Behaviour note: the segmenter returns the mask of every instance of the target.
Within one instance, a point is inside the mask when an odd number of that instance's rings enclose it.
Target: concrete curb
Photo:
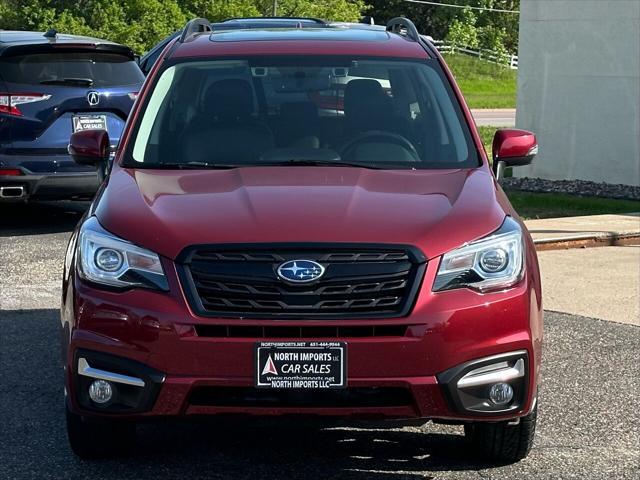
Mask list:
[[[607,233],[576,235],[563,237],[541,238],[533,240],[537,251],[596,247],[611,246],[640,245],[640,232],[605,232]]]

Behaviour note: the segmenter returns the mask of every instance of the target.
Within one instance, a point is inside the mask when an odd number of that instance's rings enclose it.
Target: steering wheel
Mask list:
[[[341,158],[348,158],[348,156],[355,148],[361,144],[377,141],[381,141],[385,143],[391,143],[400,146],[409,152],[413,158],[413,161],[418,162],[420,161],[420,157],[414,145],[405,137],[401,135],[384,131],[371,130],[362,133],[358,135],[353,139],[349,141],[340,149]]]

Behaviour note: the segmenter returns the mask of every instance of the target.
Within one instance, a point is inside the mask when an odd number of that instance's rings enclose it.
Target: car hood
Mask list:
[[[236,243],[309,242],[409,244],[419,247],[429,259],[498,229],[506,215],[497,198],[498,192],[493,177],[486,168],[455,170],[377,170],[343,167],[253,167],[222,170],[171,170],[125,169],[115,165],[106,188],[97,203],[95,213],[104,228],[125,239],[173,259],[187,246],[196,244]]]

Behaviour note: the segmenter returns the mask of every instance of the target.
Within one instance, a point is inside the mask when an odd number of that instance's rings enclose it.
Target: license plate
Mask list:
[[[346,344],[342,342],[261,342],[256,344],[255,351],[256,368],[255,373],[255,385],[259,388],[286,389],[337,389],[346,387]]]
[[[74,115],[72,118],[73,128],[73,132],[76,132],[86,130],[107,130],[107,124],[106,115]]]

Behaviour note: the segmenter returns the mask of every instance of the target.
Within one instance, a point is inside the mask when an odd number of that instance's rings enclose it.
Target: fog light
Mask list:
[[[513,388],[509,384],[503,383],[496,383],[490,388],[489,395],[491,402],[497,405],[505,405],[509,403],[513,398]]]
[[[98,404],[103,404],[108,402],[112,399],[113,391],[110,382],[103,380],[98,379],[92,382],[89,387],[89,395],[92,401]]]

